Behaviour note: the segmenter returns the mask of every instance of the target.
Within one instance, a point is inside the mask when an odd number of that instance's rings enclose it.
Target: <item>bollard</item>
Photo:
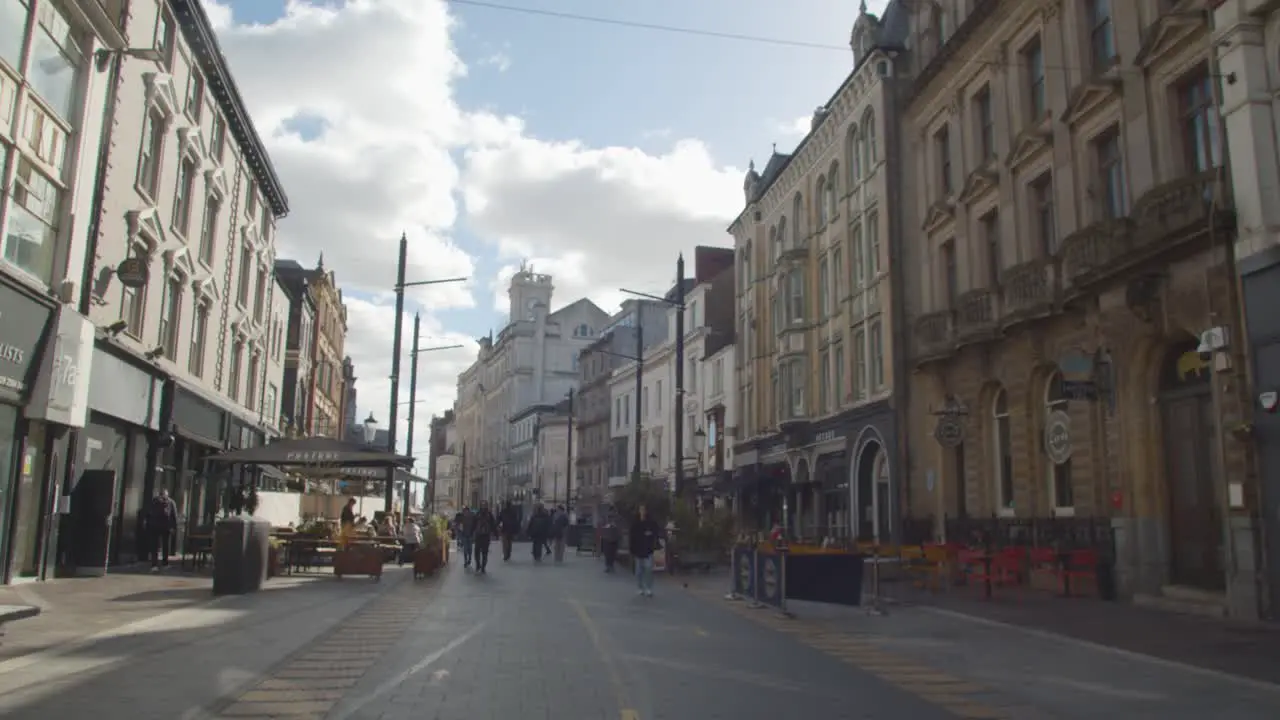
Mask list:
[[[724,597],[725,600],[732,601],[740,600],[741,598],[737,591],[737,579],[739,575],[737,547],[734,547],[731,551],[731,558],[729,580],[730,587],[728,592]]]
[[[870,615],[882,616],[887,614],[884,607],[881,597],[880,576],[880,546],[877,542],[873,547],[872,591],[871,601],[867,608],[867,614]]]
[[[752,580],[751,584],[752,594],[751,602],[748,605],[749,608],[758,609],[765,606],[759,600],[759,593],[758,560],[758,548],[753,548],[751,554],[751,576]]]
[[[788,547],[784,545],[778,548],[779,556],[779,572],[780,577],[779,600],[779,614],[786,618],[794,618],[794,614],[787,609],[786,584]]]

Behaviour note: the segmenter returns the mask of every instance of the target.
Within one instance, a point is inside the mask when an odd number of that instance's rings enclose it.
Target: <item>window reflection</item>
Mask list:
[[[56,6],[46,3],[40,15],[40,29],[34,34],[30,65],[26,74],[29,83],[46,103],[65,120],[71,120],[75,108],[77,83],[81,61],[80,52],[68,22],[58,12]]]
[[[28,11],[28,3],[24,0],[0,0],[0,58],[16,70],[20,70]]]
[[[8,226],[4,243],[4,255],[5,259],[27,272],[47,282],[51,282],[54,250],[57,233],[57,219],[59,192],[50,180],[37,171],[30,162],[23,158],[19,160],[12,193],[12,202],[9,207]]]

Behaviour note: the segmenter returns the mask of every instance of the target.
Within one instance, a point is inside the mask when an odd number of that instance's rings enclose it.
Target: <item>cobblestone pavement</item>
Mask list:
[[[724,581],[694,581],[691,593],[711,603],[727,604],[734,612],[842,659],[847,663],[909,689],[963,717],[1052,718],[1107,718],[1176,720],[1211,717],[1217,720],[1249,720],[1280,717],[1280,685],[1208,668],[1196,667],[1142,654],[929,607],[889,606],[887,615],[871,615],[863,610],[794,602],[788,606],[797,616],[791,619],[722,600]],[[1218,648],[1203,647],[1205,654]]]
[[[270,581],[266,590],[252,595],[221,597],[178,609],[156,612],[153,616],[38,652],[0,662],[0,716],[11,720],[78,718],[101,720],[193,720],[213,717],[287,660],[372,604],[410,589],[424,599],[439,581],[412,585],[408,569],[389,568],[381,583],[355,577],[340,582],[330,578],[288,578]]]
[[[518,548],[512,563],[492,562],[489,575],[479,576],[455,566],[427,608],[408,626],[400,641],[359,678],[325,717],[334,720],[462,719],[701,720],[783,717],[936,719],[956,716],[896,686],[845,664],[838,659],[697,598],[675,585],[661,585],[655,598],[637,597],[627,575],[604,575],[598,561],[570,556],[563,565],[531,563],[526,545]]]

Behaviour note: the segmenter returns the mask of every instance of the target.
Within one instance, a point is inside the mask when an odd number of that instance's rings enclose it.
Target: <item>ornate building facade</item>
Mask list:
[[[891,179],[896,167],[893,110],[903,67],[907,4],[893,1],[879,18],[862,11],[851,33],[854,68],[835,95],[814,113],[811,131],[791,154],[774,153],[761,173],[752,168],[744,184],[746,207],[730,227],[738,259],[737,371],[740,397],[734,465],[757,523],[779,522],[784,498],[789,499],[787,523],[805,537],[889,537],[896,514],[892,477],[898,462],[894,399],[902,382],[895,342],[896,235]]]
[[[968,3],[917,3],[912,14],[910,42],[918,74],[903,114],[904,184],[905,262],[920,269],[907,291],[914,374],[909,401],[907,512],[936,535],[957,539],[978,524],[1015,541],[1094,548],[1114,563],[1120,592],[1141,601],[1251,617],[1259,613],[1255,529],[1250,507],[1257,479],[1237,434],[1245,411],[1241,358],[1234,348],[1198,353],[1202,333],[1238,318],[1227,248],[1234,235],[1233,197],[1222,169],[1222,143],[1207,13],[1197,1],[982,0]]]

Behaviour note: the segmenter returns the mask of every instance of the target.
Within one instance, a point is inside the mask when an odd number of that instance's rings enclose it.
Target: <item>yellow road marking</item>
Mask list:
[[[639,716],[636,710],[630,709],[621,709],[621,715],[620,720],[639,720]]]

